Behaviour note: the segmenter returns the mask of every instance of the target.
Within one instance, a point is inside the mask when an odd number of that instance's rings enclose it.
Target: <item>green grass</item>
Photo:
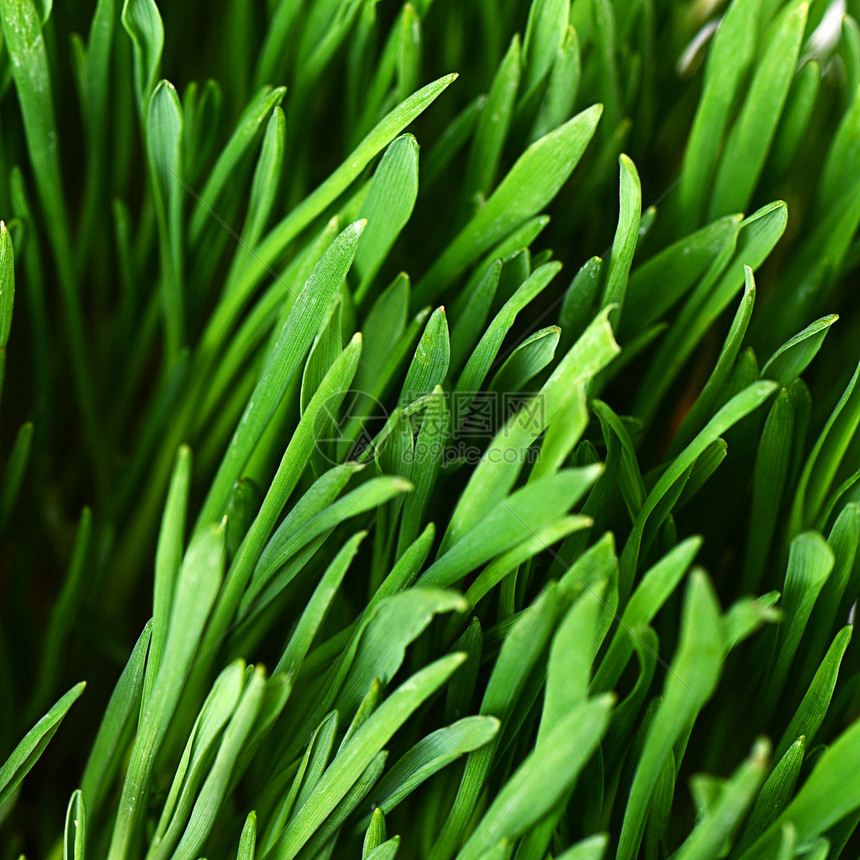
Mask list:
[[[860,855],[860,647],[852,642],[854,606],[860,594],[860,58],[860,3],[786,0],[216,0],[212,4],[0,0],[0,450],[0,860],[341,860],[829,860]]]

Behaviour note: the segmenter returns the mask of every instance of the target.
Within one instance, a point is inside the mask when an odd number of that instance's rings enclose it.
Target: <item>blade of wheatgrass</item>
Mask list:
[[[164,28],[160,13],[154,0],[125,0],[121,16],[122,24],[132,42],[134,57],[134,74],[138,111],[143,114],[158,77],[164,41]]]
[[[62,305],[74,381],[94,468],[100,482],[104,482],[105,461],[100,422],[79,286],[72,261],[76,259],[60,169],[58,139],[46,46],[39,16],[32,0],[1,0],[0,16],[6,49],[9,55],[23,121],[28,151],[42,208],[51,225],[47,231],[57,265]],[[0,230],[0,242],[11,244],[6,230]],[[8,249],[4,257],[9,268],[12,264],[12,256]]]
[[[368,224],[356,255],[354,266],[360,282],[355,292],[355,301],[360,304],[366,295],[377,272],[384,262],[392,246],[411,215],[417,198],[419,183],[419,149],[416,139],[411,134],[403,134],[388,145],[370,183],[368,191],[360,210],[360,217],[365,218]]]
[[[0,769],[0,806],[4,805],[12,796],[16,789],[36,763],[44,750],[53,737],[70,708],[83,692],[86,684],[82,682],[76,685],[57,701],[26,735],[15,748]]]
[[[641,212],[641,187],[638,173],[631,159],[622,153],[620,158],[619,217],[608,266],[607,280],[604,289],[601,304],[602,308],[612,304],[618,305],[609,315],[613,328],[617,329],[626,291],[630,269],[638,237]]]
[[[104,712],[103,717],[88,757],[81,782],[81,786],[91,816],[96,816],[119,765],[120,759],[125,753],[124,741],[130,740],[131,732],[140,709],[140,699],[143,687],[144,671],[153,623],[149,621],[143,629],[115,686]]]
[[[280,839],[266,856],[266,860],[292,860],[381,749],[421,703],[443,685],[463,662],[464,655],[452,654],[437,660],[413,676],[384,701],[327,769],[312,796],[290,821]]]
[[[487,196],[493,188],[512,118],[521,75],[521,55],[519,34],[515,34],[494,78],[472,139],[466,171],[465,198],[467,205],[472,206],[476,195]]]
[[[763,0],[734,0],[722,19],[708,54],[703,91],[693,123],[685,153],[677,195],[677,207],[687,222],[696,227],[701,223],[713,174],[716,168],[733,104],[755,54],[759,27],[759,11]]]
[[[517,161],[487,201],[433,264],[417,284],[413,296],[414,305],[419,306],[451,286],[452,281],[485,252],[521,224],[535,215],[552,200],[569,177],[591,140],[602,112],[601,105],[594,105],[530,146]]]
[[[345,277],[354,257],[360,237],[366,222],[358,221],[346,228],[330,246],[312,272],[292,307],[288,318],[269,357],[213,481],[197,520],[198,528],[216,519],[223,508],[230,488],[241,472],[275,412],[291,380],[304,360],[325,309]]]
[[[168,365],[174,365],[185,342],[186,316],[184,279],[182,206],[185,196],[181,181],[181,161],[183,126],[182,108],[175,88],[167,81],[160,81],[150,98],[146,118],[147,146],[158,225],[161,262],[161,282],[166,346]]]
[[[634,776],[619,838],[618,860],[631,860],[638,854],[650,800],[658,774],[674,745],[715,691],[724,654],[719,625],[719,605],[708,580],[701,571],[692,573],[686,590],[680,642],[665,682],[663,697],[649,730]]]
[[[85,856],[87,836],[87,812],[83,794],[81,790],[77,788],[73,793],[70,799],[66,814],[63,846],[64,860],[85,860]]]
[[[363,140],[335,172],[264,236],[247,265],[229,280],[221,300],[209,320],[201,340],[200,349],[204,353],[214,352],[224,340],[242,308],[268,269],[298,235],[318,217],[347,189],[374,157],[420,114],[456,79],[457,75],[448,75],[422,88],[387,114]]]

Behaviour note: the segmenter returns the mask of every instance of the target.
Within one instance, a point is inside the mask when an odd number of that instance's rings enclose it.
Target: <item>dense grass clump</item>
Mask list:
[[[220,0],[207,4],[145,0],[0,0],[0,379],[3,383],[0,506],[0,860],[326,860],[666,860],[822,860],[860,855],[860,646],[852,641],[854,603],[860,598],[860,317],[855,287],[860,256],[860,7],[857,0]]]

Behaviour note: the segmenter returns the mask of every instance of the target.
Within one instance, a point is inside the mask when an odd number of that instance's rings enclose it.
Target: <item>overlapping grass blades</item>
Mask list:
[[[5,460],[0,488],[0,858],[320,860],[344,857],[452,860],[733,860],[855,857],[860,843],[860,656],[851,630],[860,587],[858,316],[852,283],[860,258],[860,6],[849,0],[840,23],[824,0],[731,0],[682,6],[669,0],[412,0],[215,1],[203,27],[193,4],[0,2],[0,215],[0,373]]]

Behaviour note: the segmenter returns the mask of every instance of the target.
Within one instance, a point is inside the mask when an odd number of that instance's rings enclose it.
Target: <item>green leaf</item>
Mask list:
[[[401,391],[400,404],[406,405],[424,396],[432,393],[437,386],[441,386],[447,375],[450,357],[450,344],[447,319],[445,309],[440,306],[430,317],[416,349]]]
[[[0,221],[0,350],[4,351],[8,343],[11,329],[15,293],[14,270],[14,254],[11,238],[5,222]],[[0,376],[0,383],[2,383],[2,376]]]
[[[436,661],[414,675],[385,700],[340,753],[325,772],[311,798],[299,809],[270,853],[270,860],[292,860],[363,772],[380,750],[422,702],[443,685],[463,661],[465,655],[451,654]]]
[[[761,372],[763,378],[773,379],[786,388],[794,382],[812,361],[821,347],[831,325],[839,319],[838,315],[832,314],[815,321],[780,347],[765,364]]]
[[[598,104],[584,111],[559,128],[532,144],[517,161],[487,201],[430,268],[416,286],[413,301],[419,306],[452,285],[452,281],[485,252],[528,219],[536,214],[553,199],[572,172],[593,135],[602,109]]]
[[[216,679],[201,708],[190,734],[179,762],[152,839],[148,856],[152,860],[161,860],[172,855],[187,826],[200,785],[206,776],[219,740],[241,699],[246,678],[246,667],[243,660],[237,660],[225,668]]]
[[[528,95],[546,76],[550,70],[567,31],[570,5],[564,0],[532,0],[529,11],[523,47],[523,62],[525,71],[523,91],[525,100]]]
[[[438,385],[428,399],[422,417],[414,449],[410,477],[415,489],[405,498],[397,547],[397,557],[401,556],[404,549],[416,539],[420,532],[445,454],[445,447],[450,426],[450,417],[444,392]]]
[[[759,739],[754,745],[751,755],[729,778],[712,808],[706,811],[701,821],[676,853],[677,860],[703,860],[725,850],[728,835],[736,828],[754,799],[767,773],[770,750],[768,739]]]
[[[597,309],[597,298],[601,282],[603,260],[599,257],[592,257],[582,265],[565,293],[558,319],[562,329],[562,341],[565,351],[574,343],[594,316]]]
[[[533,142],[563,124],[572,114],[579,90],[582,71],[580,48],[576,30],[572,27],[568,27],[561,45],[553,58],[546,89],[529,140]]]
[[[780,841],[780,835],[784,827],[789,826],[796,832],[797,842],[801,844],[812,840],[860,806],[860,794],[857,790],[858,775],[857,768],[860,757],[860,723],[855,722],[847,729],[820,756],[811,773],[793,799],[762,836],[742,854],[739,860],[752,860],[773,855]]]
[[[176,860],[192,860],[198,856],[216,820],[230,782],[234,777],[234,766],[261,707],[265,682],[262,669],[258,668],[251,677],[240,701],[225,731],[213,763],[199,794],[186,829],[173,855]]]
[[[480,390],[506,336],[519,314],[548,286],[561,269],[561,263],[549,263],[535,270],[518,288],[514,294],[504,305],[487,328],[469,359],[456,384],[456,390],[461,397],[468,397]]]
[[[799,534],[791,542],[782,603],[783,619],[775,633],[771,673],[762,695],[763,706],[773,709],[782,690],[813,608],[822,588],[833,570],[835,558],[832,550],[819,533],[810,531]]]
[[[631,860],[637,855],[654,786],[663,764],[677,742],[715,690],[724,654],[724,646],[719,625],[719,606],[710,584],[703,573],[696,571],[691,576],[686,590],[679,646],[667,675],[662,699],[650,727],[634,777],[619,839],[618,860]]]
[[[160,13],[154,0],[125,0],[121,16],[122,24],[132,42],[134,53],[134,73],[138,110],[142,114],[153,90],[159,71],[164,41],[164,29]]]
[[[505,638],[486,687],[479,714],[497,718],[503,726],[507,726],[530,676],[534,671],[551,637],[563,606],[564,597],[556,584],[552,582],[531,605],[513,620],[511,628]],[[465,838],[469,822],[487,779],[502,736],[497,734],[490,742],[468,756],[454,803],[442,828],[436,837],[428,860],[445,860],[452,857]]]
[[[419,151],[416,139],[411,134],[404,134],[394,140],[387,148],[375,172],[360,211],[360,217],[365,218],[367,223],[354,263],[359,282],[355,295],[357,303],[361,303],[370,287],[374,277],[385,260],[394,242],[411,216],[417,198],[419,177]]]
[[[808,132],[809,126],[818,95],[821,78],[821,70],[819,62],[813,59],[803,65],[796,74],[791,86],[783,113],[772,143],[770,155],[770,166],[766,168],[765,173],[769,171],[778,177],[784,176],[789,171]]]
[[[513,841],[543,817],[567,791],[596,748],[607,728],[614,697],[606,694],[592,701],[583,703],[559,721],[549,733],[545,745],[539,747],[527,758],[501,790],[458,855],[458,860],[477,860],[502,837]]]
[[[462,756],[480,748],[491,741],[497,734],[500,724],[494,717],[472,716],[460,720],[449,726],[437,730],[416,743],[386,774],[375,789],[377,808],[388,814],[411,793],[430,777]]]
[[[797,485],[791,512],[789,531],[793,535],[805,525],[815,521],[823,505],[844,455],[860,421],[860,390],[857,386],[860,369],[859,364],[844,392],[829,417],[806,461]]]
[[[734,215],[721,218],[685,236],[636,267],[630,275],[625,301],[626,312],[620,333],[626,337],[633,331],[641,331],[657,320],[692,288],[695,283],[715,262],[727,246],[731,245],[737,235],[742,216]]]
[[[785,229],[787,221],[787,209],[785,203],[777,202],[762,208],[741,223],[735,244],[727,246],[710,267],[708,272],[690,297],[670,330],[662,340],[657,356],[650,364],[634,412],[648,422],[658,408],[665,392],[702,337],[736,295],[739,287],[744,284],[746,267],[754,271],[767,257]]]
[[[398,477],[384,476],[370,480],[327,507],[304,523],[297,524],[288,517],[275,533],[261,555],[239,607],[240,614],[244,615],[252,609],[256,611],[273,599],[299,571],[284,567],[289,560],[316,538],[327,533],[349,517],[353,517],[378,507],[397,495],[411,490],[412,485]]]
[[[264,134],[262,146],[253,177],[249,198],[246,219],[242,233],[244,245],[253,247],[259,240],[269,220],[276,199],[279,182],[283,169],[286,129],[284,113],[280,106],[276,106],[272,109]],[[266,100],[267,105],[271,98],[271,94]]]
[[[486,197],[493,189],[513,113],[521,76],[520,35],[515,33],[508,50],[497,71],[483,108],[478,118],[477,126],[472,139],[466,171],[466,202],[471,205],[476,196]]]
[[[807,3],[789,4],[778,19],[774,21],[766,36],[767,42],[762,56],[756,67],[743,107],[725,144],[716,173],[709,213],[709,219],[746,209],[753,195],[786,101],[798,58],[809,7]]]
[[[714,409],[724,392],[739,355],[755,303],[756,288],[752,270],[745,266],[744,270],[745,280],[744,294],[725,340],[715,367],[700,395],[685,417],[673,441],[671,451],[677,451],[684,447],[713,414]],[[780,378],[769,376],[762,371],[763,378],[774,378],[781,383]]]
[[[241,835],[237,855],[237,860],[255,860],[256,832],[256,824],[257,818],[256,813],[252,811],[248,815],[245,821]]]
[[[71,707],[83,692],[86,684],[82,682],[76,685],[57,701],[26,735],[16,747],[0,769],[0,807],[7,803],[25,777],[36,763]]]
[[[857,142],[857,136],[860,131],[860,88],[851,93],[853,97],[838,126],[830,144],[816,191],[816,200],[818,211],[822,213],[840,199],[845,188],[849,186],[856,175],[857,166],[860,162],[860,149]]]
[[[377,679],[383,689],[395,675],[405,659],[406,648],[425,630],[436,614],[465,611],[465,601],[456,593],[420,588],[412,588],[380,602],[372,615],[364,620],[348,672],[341,682],[335,682],[332,692],[337,694],[334,707],[341,714],[350,715],[354,713],[370,684]]]
[[[723,144],[725,131],[737,96],[757,49],[761,0],[734,0],[722,19],[709,52],[702,94],[685,151],[678,191],[678,208],[684,219],[693,228],[700,224],[711,182]]]
[[[197,522],[197,529],[213,520],[226,502],[229,489],[240,474],[276,410],[287,388],[309,349],[324,310],[340,286],[352,262],[365,222],[354,223],[340,234],[314,268],[297,298],[263,370],[210,488]]]
[[[767,561],[779,518],[780,511],[784,504],[784,490],[791,465],[797,418],[795,403],[788,389],[781,389],[769,411],[759,442],[753,474],[752,501],[747,547],[742,582],[744,590],[753,590],[757,589]]]
[[[162,300],[166,334],[168,361],[172,364],[177,360],[180,350],[185,344],[185,315],[182,206],[184,198],[184,189],[181,184],[182,169],[181,164],[183,125],[182,109],[176,89],[167,81],[160,81],[149,100],[146,124],[148,153],[158,220],[161,263]]]
[[[779,756],[779,760],[767,778],[756,800],[741,839],[736,846],[736,852],[742,851],[756,840],[781,813],[793,794],[807,746],[806,739],[801,735]]]
[[[327,614],[352,560],[367,532],[360,532],[347,541],[327,568],[313,594],[307,603],[286,648],[272,675],[284,673],[291,679],[296,677],[315,637]]]
[[[669,492],[693,465],[700,455],[728,429],[766,401],[776,389],[776,384],[771,382],[759,382],[745,388],[723,407],[662,474],[648,495],[638,516],[621,556],[622,594],[628,593],[637,567],[645,528],[649,518],[663,501]]]
[[[789,745],[801,736],[805,737],[807,745],[811,746],[827,712],[835,688],[842,659],[851,640],[853,628],[848,625],[839,631],[835,637],[790,723],[783,734],[776,751],[776,755],[781,755],[787,752]]]
[[[603,860],[609,840],[608,836],[599,834],[586,838],[558,856],[558,860]]]
[[[701,547],[702,541],[698,538],[690,538],[677,546],[645,573],[626,606],[620,619],[619,625],[591,686],[593,693],[612,690],[619,681],[636,644],[636,630],[649,625],[665,603],[675,592]]]
[[[270,230],[257,247],[251,260],[228,284],[223,300],[210,319],[201,348],[211,349],[220,342],[259,281],[292,241],[350,186],[371,160],[391,142],[406,126],[426,109],[455,79],[457,75],[448,75],[422,88],[399,105],[378,123],[334,173]]]
[[[81,781],[81,789],[91,816],[95,816],[100,808],[105,794],[110,787],[121,758],[126,752],[125,745],[130,739],[130,731],[134,727],[139,711],[144,678],[144,672],[152,629],[152,620],[146,624],[136,643],[110,697],[88,758]]]
[[[191,480],[191,450],[186,446],[181,446],[177,454],[166,503],[164,507],[156,552],[153,603],[152,640],[149,652],[147,677],[150,685],[145,697],[151,693],[151,685],[158,673],[162,662],[176,586],[184,552],[187,507]]]
[[[245,154],[257,139],[264,122],[269,119],[266,130],[269,148],[261,153],[260,166],[277,160],[278,115],[274,112],[286,93],[286,87],[272,89],[267,86],[260,90],[241,115],[230,138],[219,155],[199,195],[195,195],[195,204],[189,227],[189,242],[196,247],[204,236],[204,229],[212,219],[212,212],[219,204]],[[257,208],[260,193],[267,196],[274,193],[277,186],[261,189],[255,175],[252,191],[252,211]],[[258,225],[254,230],[257,234],[262,225]],[[253,233],[244,237],[249,241]],[[270,130],[274,139],[268,139]]]
[[[63,860],[85,860],[85,854],[87,838],[87,819],[86,808],[82,792],[79,788],[72,795],[66,813],[63,847]]]
[[[477,515],[478,522],[467,531],[422,574],[418,581],[422,587],[447,588],[491,558],[533,537],[546,524],[562,517],[600,473],[600,466],[576,470],[564,470],[532,482],[507,497],[490,495],[491,507]]]
[[[634,164],[627,156],[622,154],[620,158],[619,217],[608,266],[607,280],[603,293],[601,309],[613,304],[619,305],[610,315],[613,327],[617,329],[626,292],[628,278],[638,237],[641,212],[641,187],[639,177]]]

